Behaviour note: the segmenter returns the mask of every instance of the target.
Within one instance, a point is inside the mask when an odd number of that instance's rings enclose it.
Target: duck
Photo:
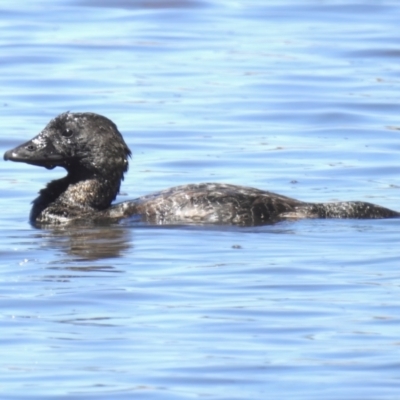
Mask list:
[[[39,196],[34,200],[29,217],[31,224],[39,227],[83,222],[118,221],[128,217],[145,223],[161,225],[175,224],[210,224],[252,226],[275,223],[279,221],[308,218],[342,218],[365,219],[392,218],[399,217],[399,212],[367,202],[357,201],[318,203],[306,202],[271,192],[255,188],[222,183],[199,183],[177,186],[131,200],[113,204],[118,194],[125,174],[128,170],[131,151],[125,142],[115,123],[106,117],[95,113],[87,112],[76,113],[64,112],[51,120],[39,134],[29,141],[5,152],[4,160],[24,163],[49,169],[60,167],[64,168],[68,174],[64,177],[50,182],[39,192]]]

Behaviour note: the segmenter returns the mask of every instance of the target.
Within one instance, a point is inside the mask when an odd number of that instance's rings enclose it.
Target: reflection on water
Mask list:
[[[40,243],[41,247],[53,250],[60,250],[68,255],[81,257],[85,260],[94,259],[116,258],[124,256],[124,251],[133,246],[133,230],[120,225],[89,226],[83,226],[76,225],[72,226],[62,226],[51,229],[47,229],[36,234],[35,237]],[[79,261],[79,258],[74,258],[75,261]]]

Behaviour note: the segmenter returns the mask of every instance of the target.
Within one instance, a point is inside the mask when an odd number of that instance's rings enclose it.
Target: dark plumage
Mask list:
[[[60,165],[67,170],[67,176],[49,183],[34,201],[30,217],[31,222],[37,225],[68,223],[72,221],[115,220],[131,216],[139,216],[141,220],[157,224],[220,224],[257,225],[292,218],[388,218],[400,216],[398,212],[365,202],[308,203],[269,192],[247,187],[215,183],[193,184],[175,187],[161,192],[111,206],[119,191],[121,182],[128,169],[128,159],[131,153],[114,123],[105,117],[92,113],[71,113],[67,112],[60,115],[54,119],[32,140],[6,152],[3,159],[45,167],[50,169]]]

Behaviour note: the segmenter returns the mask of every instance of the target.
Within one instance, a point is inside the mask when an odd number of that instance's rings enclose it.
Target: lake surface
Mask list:
[[[213,399],[396,400],[400,398],[400,317],[399,220],[307,220],[250,228],[226,227],[143,226],[129,220],[110,226],[37,230],[28,223],[30,203],[48,181],[62,177],[65,171],[1,162],[0,323],[0,399]],[[118,200],[124,200],[179,184],[212,181],[253,186],[309,201],[361,200],[400,210],[399,160],[400,140],[400,4],[394,1],[284,0],[277,1],[235,0],[96,0],[19,2],[3,1],[0,7],[0,93],[1,117],[0,144],[2,152],[33,137],[56,115],[65,111],[90,111],[106,115],[116,123],[134,154]]]

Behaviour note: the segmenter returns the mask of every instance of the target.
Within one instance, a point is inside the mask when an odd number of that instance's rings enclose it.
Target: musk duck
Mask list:
[[[219,183],[190,184],[175,187],[142,197],[112,205],[119,191],[121,183],[128,168],[131,153],[116,125],[109,118],[93,113],[77,113],[65,112],[51,120],[45,128],[31,140],[5,153],[3,159],[45,167],[51,169],[58,166],[66,169],[67,175],[63,178],[52,181],[42,190],[34,201],[30,215],[30,220],[33,225],[40,226],[70,223],[77,221],[115,221],[128,217],[134,217],[144,222],[156,224],[228,224],[248,226],[274,223],[286,219],[313,218],[344,218],[367,219],[400,217],[400,213],[371,203],[356,201],[324,203],[310,203],[255,188]]]

